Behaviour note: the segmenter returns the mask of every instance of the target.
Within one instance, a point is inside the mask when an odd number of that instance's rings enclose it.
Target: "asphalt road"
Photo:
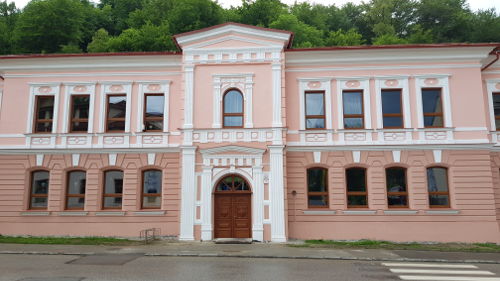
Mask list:
[[[49,281],[134,280],[173,280],[186,281],[213,280],[222,281],[226,280],[291,281],[324,281],[328,280],[345,281],[386,280],[429,280],[500,281],[500,265],[496,264],[465,265],[457,264],[431,264],[367,262],[357,261],[310,260],[302,259],[276,259],[181,257],[153,257],[134,254],[118,254],[87,256],[83,257],[66,255],[29,255],[8,254],[0,256],[0,281]]]

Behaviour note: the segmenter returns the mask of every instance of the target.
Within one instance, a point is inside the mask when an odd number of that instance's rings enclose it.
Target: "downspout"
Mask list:
[[[481,71],[484,71],[485,70],[498,61],[500,57],[499,47],[495,48],[490,54],[495,54],[496,56],[496,58],[491,62],[482,68],[481,67]]]

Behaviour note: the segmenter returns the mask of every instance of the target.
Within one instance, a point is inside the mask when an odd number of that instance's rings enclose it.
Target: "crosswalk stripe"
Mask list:
[[[500,281],[500,278],[496,277],[476,277],[470,276],[470,277],[448,276],[428,276],[408,275],[400,275],[399,278],[403,280],[422,281],[432,280],[433,281]]]
[[[474,265],[466,264],[450,264],[430,263],[382,263],[382,265],[389,267],[418,267],[439,268],[451,268],[470,269],[477,269],[478,267]]]
[[[400,268],[396,269],[390,269],[391,272],[395,273],[416,274],[446,274],[457,275],[461,274],[466,275],[495,275],[495,274],[489,271],[477,270],[437,270],[431,269],[433,270],[421,269],[403,269]]]

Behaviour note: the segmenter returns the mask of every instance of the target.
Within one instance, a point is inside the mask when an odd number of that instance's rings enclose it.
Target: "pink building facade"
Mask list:
[[[162,234],[184,240],[210,240],[229,237],[278,242],[294,239],[371,239],[396,241],[489,242],[500,243],[500,133],[500,63],[496,62],[498,44],[464,44],[290,49],[293,35],[289,32],[230,23],[174,36],[181,52],[5,56],[0,59],[0,235],[108,236],[137,237],[142,229],[159,228]]]

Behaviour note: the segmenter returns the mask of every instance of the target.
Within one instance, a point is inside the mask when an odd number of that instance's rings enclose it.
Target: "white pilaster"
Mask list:
[[[184,69],[185,90],[184,105],[184,128],[187,129],[193,128],[193,122],[194,100],[194,66],[190,65],[186,65]]]
[[[271,240],[274,242],[286,242],[285,226],[284,197],[284,186],[283,155],[283,146],[275,145],[277,146],[269,146],[270,154],[270,177],[269,181],[270,199],[270,209],[271,231]]]
[[[195,203],[196,194],[195,181],[195,155],[196,147],[182,147],[182,168],[181,191],[181,203],[180,226],[180,233],[179,240],[186,241],[190,241],[194,240]]]
[[[253,180],[254,184],[253,189],[253,224],[252,229],[253,233],[252,236],[253,240],[260,241],[264,241],[263,230],[264,210],[263,212],[264,204],[264,179],[262,170],[262,166],[253,166]]]
[[[202,221],[201,230],[201,240],[204,241],[212,240],[212,219],[211,215],[212,211],[212,197],[211,199],[212,193],[212,166],[203,166],[203,172],[201,178],[201,198],[203,203],[201,206],[201,217]]]
[[[280,63],[273,63],[272,66],[272,86],[273,108],[273,121],[272,126],[275,127],[282,127],[281,114],[282,109],[281,106],[281,75],[282,67]]]

